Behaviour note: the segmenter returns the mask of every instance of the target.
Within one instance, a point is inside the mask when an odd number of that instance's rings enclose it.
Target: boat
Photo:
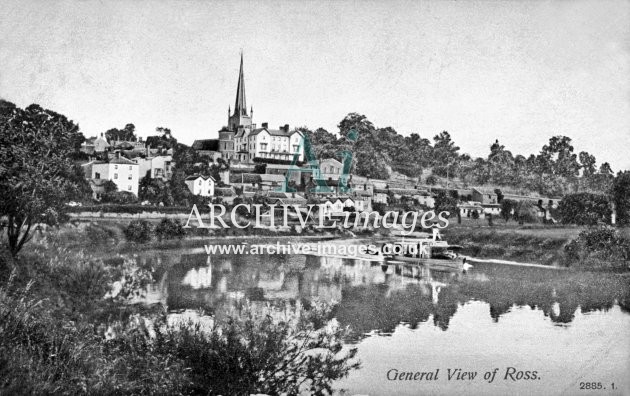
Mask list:
[[[381,251],[385,259],[385,264],[402,264],[421,265],[433,270],[440,271],[452,271],[465,272],[473,266],[466,262],[466,257],[459,254],[457,251],[463,247],[459,245],[452,245],[447,242],[442,240],[438,230],[435,228],[431,237],[426,233],[412,233],[408,235],[394,235],[402,238],[398,241],[386,243],[381,247]]]

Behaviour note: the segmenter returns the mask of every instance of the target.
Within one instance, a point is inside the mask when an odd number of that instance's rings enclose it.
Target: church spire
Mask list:
[[[239,76],[235,104],[234,115],[247,115],[246,103],[245,90],[244,76],[243,67],[243,54],[241,51],[241,56]]]

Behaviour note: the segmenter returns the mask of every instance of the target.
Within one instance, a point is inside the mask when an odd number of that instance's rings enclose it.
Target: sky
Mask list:
[[[402,134],[418,133],[427,139],[446,129],[463,151],[475,157],[488,155],[490,145],[496,138],[515,154],[537,153],[554,134],[572,137],[576,152],[584,150],[611,164],[614,171],[630,168],[630,1],[340,1],[325,2],[303,1],[33,1],[2,0],[0,11],[0,97],[23,107],[35,103],[63,114],[77,122],[87,137],[133,122],[140,136],[152,135],[158,126],[170,128],[177,139],[190,145],[195,139],[216,138],[218,129],[227,124],[227,106],[234,106],[240,54],[243,50],[247,104],[254,107],[254,122],[325,129],[336,133],[338,124],[350,111],[363,114],[378,127],[390,126]]]

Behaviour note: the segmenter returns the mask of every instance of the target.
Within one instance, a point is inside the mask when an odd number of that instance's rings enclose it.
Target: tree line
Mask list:
[[[350,113],[338,124],[339,134],[334,134],[321,128],[312,131],[305,127],[299,128],[307,137],[318,158],[338,158],[343,150],[351,151],[353,155],[353,174],[378,179],[388,179],[394,171],[410,177],[417,177],[427,172],[424,182],[434,183],[440,178],[457,179],[463,185],[487,185],[508,186],[518,190],[533,192],[548,196],[559,196],[575,192],[600,192],[610,189],[614,175],[609,163],[604,162],[597,166],[596,158],[586,151],[576,152],[571,139],[565,136],[552,136],[539,152],[528,156],[514,154],[497,140],[491,144],[487,157],[472,158],[469,154],[463,153],[447,131],[440,132],[431,139],[425,138],[414,132],[405,137],[390,127],[381,128],[373,125],[364,115]],[[356,130],[358,138],[348,140],[348,134]]]

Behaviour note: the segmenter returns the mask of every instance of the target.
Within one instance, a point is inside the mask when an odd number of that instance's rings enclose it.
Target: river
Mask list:
[[[478,262],[465,274],[434,272],[406,266],[383,266],[362,260],[300,255],[248,256],[223,255],[209,256],[201,249],[182,251],[152,251],[139,254],[136,259],[166,270],[158,272],[158,281],[149,288],[146,300],[165,304],[175,317],[193,318],[209,321],[219,318],[238,302],[246,299],[274,304],[291,304],[319,299],[334,305],[333,315],[342,326],[350,326],[351,332],[346,345],[357,347],[362,367],[335,385],[349,394],[387,395],[392,394],[568,394],[628,394],[630,365],[630,292],[627,278],[612,274],[578,272]],[[400,372],[434,372],[438,369],[437,379],[417,381],[392,380]],[[474,380],[448,379],[448,373],[456,371],[476,373]],[[601,383],[602,391],[584,390],[582,382]],[[518,372],[536,372],[535,379],[518,379]],[[484,374],[497,370],[493,382],[483,379]]]

